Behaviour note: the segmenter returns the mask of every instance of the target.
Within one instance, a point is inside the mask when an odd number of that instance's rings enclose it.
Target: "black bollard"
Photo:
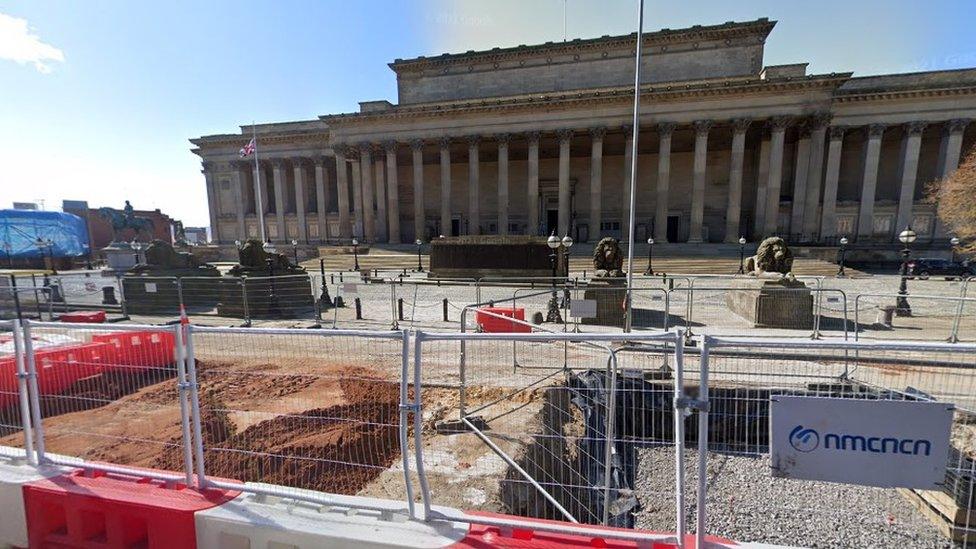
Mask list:
[[[444,297],[443,302],[443,320],[444,322],[448,322],[448,299]]]
[[[342,282],[343,282],[343,274],[341,270],[339,273],[339,281]]]
[[[103,295],[102,304],[109,305],[117,305],[118,302],[115,296],[115,287],[111,286],[103,286],[102,289]]]
[[[344,299],[340,296],[336,296],[334,299],[333,303],[335,308],[344,308]]]
[[[356,313],[355,317],[358,321],[362,319],[362,315],[361,304],[360,298],[356,297],[354,301],[355,309],[355,313]]]
[[[404,319],[403,304],[403,298],[398,298],[398,319],[401,321],[405,320]]]

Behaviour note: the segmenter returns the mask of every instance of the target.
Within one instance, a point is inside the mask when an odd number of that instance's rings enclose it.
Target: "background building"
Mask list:
[[[626,237],[630,158],[634,34],[410,59],[389,63],[398,81],[398,102],[363,101],[357,113],[325,115],[316,119],[241,127],[240,133],[205,136],[191,140],[203,162],[214,242],[225,244],[259,235],[257,193],[260,188],[267,237],[278,242],[297,240],[307,245],[356,237],[371,242],[408,242],[441,234],[570,234],[579,241],[593,241],[602,236]],[[851,73],[807,74],[807,63],[764,66],[764,42],[776,23],[765,19],[644,34],[635,238],[675,242],[727,242],[773,234],[787,235],[792,242],[831,244],[842,235],[862,244],[888,244],[909,223],[925,243],[944,236],[932,206],[923,202],[926,184],[953,171],[976,137],[971,120],[976,114],[976,69],[855,77]],[[259,166],[237,157],[253,130],[258,135]]]
[[[113,230],[110,222],[99,213],[100,208],[89,208],[87,201],[65,200],[62,204],[63,211],[74,214],[84,219],[88,227],[91,249],[95,252],[107,246],[113,239]],[[153,232],[151,237],[143,233],[137,238],[141,241],[148,241],[154,239],[159,239],[172,243],[172,228],[174,220],[156,208],[155,210],[134,210],[134,216],[151,219],[153,226]],[[120,236],[120,240],[128,242],[136,238],[135,232],[127,228]],[[110,208],[121,213],[121,209]]]

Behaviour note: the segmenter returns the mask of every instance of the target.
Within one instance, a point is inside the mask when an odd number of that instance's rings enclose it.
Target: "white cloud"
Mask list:
[[[61,50],[49,44],[43,42],[28,26],[27,20],[10,16],[0,13],[0,59],[5,59],[24,65],[32,63],[39,72],[46,74],[51,72],[51,67],[47,61],[64,62],[64,56]]]

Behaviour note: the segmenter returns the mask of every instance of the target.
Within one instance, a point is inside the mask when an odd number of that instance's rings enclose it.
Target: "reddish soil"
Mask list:
[[[357,492],[399,458],[399,386],[363,367],[316,364],[304,358],[298,366],[250,362],[198,362],[206,472],[214,476],[350,494]],[[182,470],[183,458],[179,400],[172,371],[141,374],[105,374],[77,382],[64,394],[44,401],[47,451],[126,465]],[[0,440],[0,444],[16,444],[20,435],[10,434]]]

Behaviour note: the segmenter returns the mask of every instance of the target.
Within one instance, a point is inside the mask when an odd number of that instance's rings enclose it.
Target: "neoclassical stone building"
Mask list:
[[[223,244],[259,235],[256,192],[261,189],[268,238],[312,244],[357,238],[371,242],[405,242],[446,234],[570,234],[581,242],[605,236],[625,237],[630,173],[633,60],[636,34],[396,60],[388,65],[397,75],[398,102],[364,101],[357,112],[257,126],[260,166],[238,159],[238,150],[251,138],[252,126],[242,126],[240,132],[191,139],[203,161],[214,239]],[[763,19],[644,34],[635,237],[663,242],[728,242],[778,233],[796,242],[831,243],[842,235],[860,243],[890,243],[901,229],[910,224],[925,242],[945,236],[924,196],[926,184],[953,171],[976,137],[976,69],[855,77],[851,73],[807,74],[805,63],[764,67],[764,43],[776,22]]]

